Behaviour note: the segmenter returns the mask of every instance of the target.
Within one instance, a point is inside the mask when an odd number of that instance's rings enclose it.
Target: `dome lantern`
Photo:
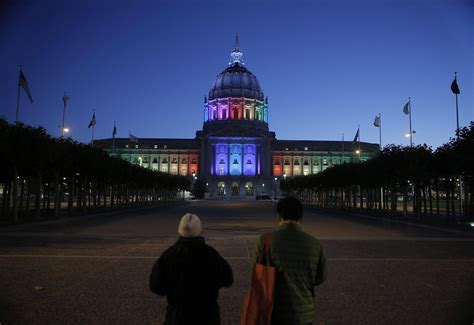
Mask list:
[[[242,58],[243,56],[243,52],[241,51],[238,36],[238,34],[236,34],[236,39],[234,47],[231,53],[231,57],[229,62],[229,66],[238,65],[242,65],[243,67],[244,63]]]

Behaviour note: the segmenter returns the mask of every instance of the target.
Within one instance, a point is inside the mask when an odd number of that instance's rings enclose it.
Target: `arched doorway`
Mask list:
[[[226,193],[226,186],[224,182],[219,182],[217,186],[217,194],[220,195],[225,195]]]
[[[253,196],[254,194],[254,190],[253,183],[251,182],[247,182],[245,186],[245,195],[248,196]]]
[[[238,182],[233,182],[232,185],[231,190],[232,188],[232,196],[239,196],[240,194],[240,187]]]

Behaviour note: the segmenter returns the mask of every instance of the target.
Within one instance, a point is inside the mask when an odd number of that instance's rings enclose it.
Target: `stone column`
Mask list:
[[[231,156],[230,147],[230,143],[228,143],[227,146],[228,146],[227,151],[228,155],[227,158],[226,175],[230,175],[230,164]]]
[[[255,149],[256,154],[255,175],[260,175],[260,146],[259,144],[255,144],[256,151]]]
[[[245,156],[245,144],[243,143],[241,143],[241,162],[240,167],[241,165],[241,171],[240,175],[244,175],[244,170],[245,158],[244,160]]]

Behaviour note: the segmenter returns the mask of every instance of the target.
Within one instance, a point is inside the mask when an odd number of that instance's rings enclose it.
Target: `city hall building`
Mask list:
[[[379,144],[309,140],[278,140],[274,131],[270,131],[268,123],[269,104],[255,75],[246,68],[243,61],[243,55],[237,39],[231,55],[228,67],[217,76],[208,94],[204,99],[202,130],[197,131],[195,139],[133,138],[123,138],[96,140],[95,145],[114,155],[142,167],[166,173],[176,174],[205,179],[210,196],[242,197],[266,194],[271,196],[278,195],[279,182],[284,178],[319,173],[327,168],[344,162],[363,161],[369,159],[379,151]]]

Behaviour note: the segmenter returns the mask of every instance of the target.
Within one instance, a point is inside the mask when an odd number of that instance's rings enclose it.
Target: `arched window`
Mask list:
[[[254,191],[253,184],[252,182],[247,182],[245,186],[245,190],[246,196],[253,196]]]
[[[232,196],[239,196],[240,194],[240,187],[238,182],[233,182],[232,185]]]
[[[226,186],[224,182],[219,182],[217,186],[217,191],[218,195],[225,195],[226,193]]]

